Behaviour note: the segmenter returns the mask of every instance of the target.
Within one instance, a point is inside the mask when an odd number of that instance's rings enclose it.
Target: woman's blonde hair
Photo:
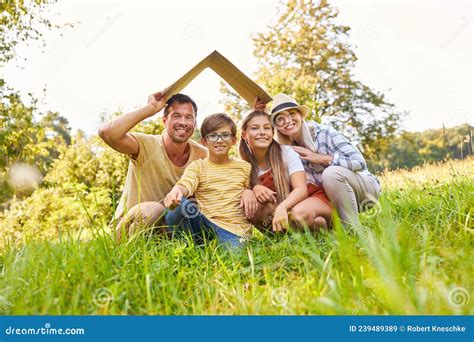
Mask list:
[[[266,154],[266,162],[270,165],[276,191],[278,196],[277,197],[278,203],[284,200],[290,192],[289,179],[287,171],[287,166],[282,157],[282,149],[278,142],[273,139]],[[251,185],[252,187],[258,184],[261,184],[258,179],[258,167],[257,162],[251,150],[246,141],[242,138],[239,145],[239,154],[242,159],[250,163],[252,167],[251,174]],[[242,132],[246,131],[249,123],[252,119],[259,116],[263,116],[269,119],[270,123],[270,118],[269,114],[263,111],[255,110],[246,116],[242,123],[241,128]],[[272,133],[274,129],[272,125]]]

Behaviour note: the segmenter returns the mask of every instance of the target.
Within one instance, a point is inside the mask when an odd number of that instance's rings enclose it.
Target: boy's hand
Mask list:
[[[286,206],[282,203],[276,207],[273,218],[272,223],[272,230],[275,232],[281,232],[285,230],[288,225],[289,222],[288,217],[288,211]]]
[[[164,200],[164,204],[166,208],[173,209],[178,206],[180,205],[181,200],[183,196],[183,194],[179,188],[175,186],[167,195]]]
[[[277,203],[276,195],[277,193],[266,187],[262,185],[258,185],[254,186],[253,191],[257,200],[262,204],[271,203]]]
[[[247,219],[252,219],[255,214],[257,210],[258,204],[257,200],[253,191],[249,189],[247,189],[243,191],[241,198],[240,204],[240,208],[244,207],[244,211]]]

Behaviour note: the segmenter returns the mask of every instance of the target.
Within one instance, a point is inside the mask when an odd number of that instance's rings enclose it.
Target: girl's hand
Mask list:
[[[240,204],[240,208],[244,207],[244,209],[245,214],[248,220],[252,219],[255,214],[257,210],[258,204],[257,199],[253,191],[249,189],[247,189],[243,191],[241,198]]]
[[[285,230],[289,223],[288,216],[288,210],[286,206],[282,203],[276,207],[272,223],[272,230],[275,232],[281,232]]]
[[[266,187],[262,185],[258,185],[254,186],[253,191],[257,200],[262,204],[271,203],[277,203],[276,195],[277,193]]]

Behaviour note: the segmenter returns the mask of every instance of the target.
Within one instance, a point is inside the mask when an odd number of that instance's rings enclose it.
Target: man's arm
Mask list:
[[[140,148],[138,141],[128,132],[134,127],[145,119],[154,115],[162,110],[166,104],[166,97],[161,94],[161,92],[159,92],[149,96],[147,105],[135,111],[122,115],[100,127],[98,133],[101,138],[112,148],[117,151],[124,154],[131,155],[133,159],[137,159]]]

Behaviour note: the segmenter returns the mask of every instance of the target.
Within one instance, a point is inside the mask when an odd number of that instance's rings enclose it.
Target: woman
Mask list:
[[[317,230],[321,227],[328,227],[332,212],[328,199],[325,202],[316,197],[317,206],[314,197],[308,198],[307,180],[304,168],[298,155],[288,146],[281,146],[273,139],[274,129],[270,121],[270,115],[264,111],[254,110],[244,118],[241,129],[242,133],[239,149],[241,158],[252,165],[251,176],[251,185],[259,204],[257,214],[251,220],[256,227],[264,230],[269,228],[271,216],[274,212],[272,223],[273,231],[282,231],[289,223],[288,211],[290,212],[291,220],[297,227],[307,227],[313,230]],[[314,209],[309,215],[306,207],[310,206]]]
[[[380,183],[376,177],[369,172],[364,158],[357,148],[339,132],[332,127],[309,121],[305,123],[305,118],[309,111],[308,107],[298,105],[294,99],[284,94],[279,94],[274,99],[271,111],[271,122],[277,129],[277,139],[280,144],[291,145],[300,156],[306,171],[316,185],[322,185],[331,202],[337,209],[342,222],[347,223],[358,224],[358,212],[370,206],[377,201],[381,190]]]

